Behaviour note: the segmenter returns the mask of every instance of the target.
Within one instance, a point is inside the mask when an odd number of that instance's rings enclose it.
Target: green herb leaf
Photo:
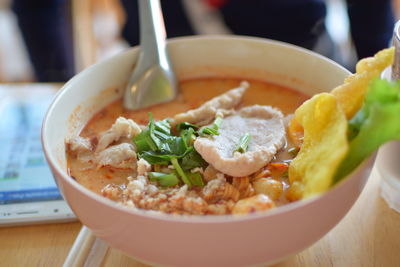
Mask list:
[[[172,157],[171,162],[175,169],[178,174],[183,182],[188,185],[189,189],[192,185],[188,177],[187,177],[185,172],[184,172],[179,164],[177,159]]]
[[[171,127],[169,123],[169,119],[166,119],[161,121],[155,122],[155,130],[166,135],[170,136],[171,134]]]
[[[140,153],[141,151],[152,150],[154,150],[153,151],[157,149],[157,146],[152,139],[150,135],[150,130],[147,128],[144,130],[136,136],[133,140],[137,147],[137,151]]]
[[[245,153],[247,150],[249,143],[251,139],[251,135],[249,133],[245,133],[240,139],[238,144],[233,153],[237,152],[241,153]]]
[[[134,138],[134,144],[135,142],[137,152],[139,153],[143,151],[152,150],[153,150],[151,146],[150,146],[148,141],[147,141],[145,137],[141,138],[138,135],[135,140]],[[154,146],[154,149],[156,149],[156,146]],[[150,141],[152,142],[151,138]]]
[[[349,123],[350,130],[349,135],[350,144],[349,151],[345,158],[341,163],[337,171],[333,182],[336,183],[342,179],[352,171],[365,159],[386,142],[391,140],[400,139],[400,83],[392,83],[385,80],[376,79],[370,84],[365,97],[365,101],[363,106],[360,110]]]
[[[178,129],[180,132],[180,136],[175,136],[171,134],[171,128],[168,120],[166,120],[155,122],[151,114],[149,114],[150,117],[148,126],[137,136],[133,140],[136,145],[139,158],[143,158],[152,165],[167,165],[171,164],[175,167],[176,174],[182,181],[190,187],[192,184],[191,180],[185,172],[197,167],[203,167],[207,164],[195,150],[193,144],[196,137],[195,129],[198,127],[189,123],[180,123]],[[211,131],[217,131],[218,128],[222,121],[222,118],[217,118],[212,125]],[[196,175],[193,179],[193,184],[201,186],[203,182]],[[189,176],[192,177],[191,173]]]
[[[169,154],[173,157],[181,158],[182,157],[190,151],[187,150],[191,149],[186,146],[185,141],[182,137],[172,137],[165,145],[165,150],[161,150],[164,152]]]
[[[139,158],[142,158],[151,164],[168,165],[172,156],[171,155],[164,152],[148,151],[146,151],[139,154]]]
[[[157,150],[164,150],[168,149],[165,146],[165,142],[167,142],[171,139],[171,135],[169,122],[165,120],[156,122],[154,120],[151,113],[149,114],[150,118],[150,119],[148,127],[149,131],[149,134],[152,140],[156,145],[157,146]]]
[[[180,123],[176,125],[176,129],[178,132],[179,133],[183,130],[191,128],[196,131],[199,127],[196,125],[186,122],[181,122],[183,123]]]
[[[219,131],[215,129],[208,127],[205,127],[201,128],[198,132],[199,136],[204,137],[210,135],[219,135]]]
[[[207,166],[207,162],[199,155],[197,151],[193,149],[181,159],[181,163],[180,164],[183,170],[185,170],[185,171],[193,169],[197,167],[201,167],[203,168]]]
[[[189,128],[187,129],[186,129],[181,132],[181,136],[187,148],[193,145],[194,141],[196,137],[194,133],[195,132],[193,128]]]
[[[145,129],[132,140],[136,144],[138,153],[149,150],[155,151],[157,150],[164,149],[164,143],[169,140],[171,136],[170,132],[170,128],[169,124],[167,120],[160,121],[155,123],[151,113],[149,114],[150,120],[149,118],[149,123],[146,129]]]

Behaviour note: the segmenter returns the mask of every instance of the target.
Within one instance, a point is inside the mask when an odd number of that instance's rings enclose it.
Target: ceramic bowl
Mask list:
[[[68,176],[65,153],[65,136],[79,132],[92,116],[106,105],[122,95],[122,91],[131,72],[138,54],[138,48],[134,48],[88,68],[71,79],[56,96],[48,111],[43,124],[42,139],[45,154],[62,194],[82,223],[91,229],[93,233],[115,248],[140,261],[157,265],[178,266],[234,266],[253,265],[277,262],[306,248],[318,240],[334,227],[347,213],[364,187],[372,160],[358,169],[345,180],[321,196],[309,200],[292,203],[267,212],[238,217],[228,216],[179,216],[150,214],[131,210],[118,206],[113,202],[88,190]],[[329,90],[342,83],[349,72],[339,65],[324,57],[304,49],[292,45],[264,39],[233,36],[179,37],[168,42],[171,59],[179,79],[229,76],[268,81],[291,87],[310,95]]]

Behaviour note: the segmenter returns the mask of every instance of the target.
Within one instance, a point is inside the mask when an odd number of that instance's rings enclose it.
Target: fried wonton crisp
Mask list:
[[[392,64],[394,56],[394,47],[386,49],[379,52],[373,57],[366,58],[359,61],[356,67],[356,73],[346,78],[343,84],[332,90],[332,94],[335,95],[338,100],[340,106],[345,112],[347,119],[351,119],[361,107],[364,101],[365,93],[369,84],[373,78],[379,77],[380,74],[384,69]]]
[[[334,176],[339,165],[347,154],[348,150],[347,130],[348,124],[345,114],[339,106],[335,96],[328,93],[323,93],[314,96],[297,109],[295,115],[295,119],[304,129],[304,140],[300,150],[297,156],[291,163],[289,169],[289,178],[292,185],[296,184],[294,188],[296,192],[289,192],[289,197],[293,200],[301,198],[305,198],[327,191],[333,183]]]
[[[391,140],[400,140],[400,82],[392,83],[385,80],[374,80],[370,85],[368,89],[363,107],[349,123],[349,131],[350,147],[349,152],[340,165],[335,177],[334,182],[338,182],[352,171],[364,160],[369,156],[383,144]]]
[[[368,86],[373,79],[378,77],[384,69],[392,64],[394,57],[394,47],[379,52],[373,57],[363,59],[356,65],[356,73],[346,78],[343,84],[332,90],[330,94],[323,94],[317,95],[299,107],[294,118],[288,128],[288,135],[294,144],[301,147],[299,154],[292,162],[289,169],[289,177],[291,184],[288,196],[291,200],[295,200],[311,196],[325,191],[336,182],[340,180],[353,170],[385,140],[384,135],[372,127],[369,120],[365,120],[364,128],[371,132],[367,134],[366,130],[359,129],[360,133],[350,131],[351,135],[347,137],[346,133],[348,126],[353,130],[361,115],[357,113],[363,104]],[[383,117],[384,111],[388,111],[389,107],[385,109],[381,106],[378,111],[374,106],[371,117],[376,119],[378,114]],[[304,143],[302,143],[302,127],[304,132]],[[388,125],[385,121],[385,126],[381,130],[387,130]],[[373,126],[377,128],[377,121],[373,121]],[[372,136],[372,132],[381,137]]]

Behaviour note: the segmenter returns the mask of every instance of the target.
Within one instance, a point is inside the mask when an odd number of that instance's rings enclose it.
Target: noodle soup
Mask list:
[[[133,209],[142,209],[175,214],[240,214],[268,210],[291,201],[289,184],[287,180],[287,169],[298,148],[287,135],[286,127],[291,114],[309,97],[290,88],[274,84],[253,80],[241,84],[241,79],[229,78],[201,78],[181,81],[180,86],[181,92],[177,99],[167,103],[136,111],[123,110],[122,100],[115,101],[96,114],[84,128],[78,136],[72,136],[67,140],[68,148],[67,159],[70,176],[88,189],[120,203]],[[168,154],[165,149],[145,150],[139,151],[141,142],[137,137],[149,129],[149,113],[154,119],[155,124],[165,121],[172,139],[179,143],[181,137],[191,129],[190,144],[183,144],[189,148],[181,154],[170,153],[176,160],[174,165],[169,158],[163,162],[146,157],[150,152],[154,154]],[[229,133],[225,134],[228,138],[243,130],[248,138],[247,150],[224,155],[216,160],[229,160],[219,164],[210,157],[208,149],[201,146],[201,139],[206,142],[221,138],[224,146],[224,132],[231,128],[229,121],[233,123],[233,134]],[[263,123],[271,123],[279,126],[280,135],[277,140],[256,140],[269,135],[268,129],[269,125]],[[267,132],[248,134],[252,129],[234,129],[237,123],[245,125],[254,125]],[[216,119],[220,118],[221,124],[214,134],[200,133],[211,131]],[[229,165],[234,166],[240,164],[245,166],[232,173],[223,168],[233,169]],[[239,142],[243,134],[239,133],[228,146]],[[178,130],[176,126],[189,124],[194,126]],[[215,107],[203,109],[210,101],[214,101]],[[269,147],[258,149],[265,143],[271,143],[273,152]],[[195,116],[188,116],[190,110],[198,111]],[[247,110],[248,115],[240,115],[241,110]],[[184,164],[196,157],[192,165]],[[245,157],[250,154],[250,160]],[[170,141],[162,140],[165,144]],[[212,108],[216,112],[209,112]]]

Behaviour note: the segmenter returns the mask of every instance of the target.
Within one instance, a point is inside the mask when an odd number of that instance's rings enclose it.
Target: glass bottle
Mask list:
[[[398,212],[400,212],[400,141],[391,141],[382,146],[379,150],[377,158],[377,168],[382,178],[381,181],[381,194],[391,208],[395,209]],[[393,36],[393,44],[395,47],[395,56],[393,65],[384,71],[381,76],[386,79],[391,80],[400,80],[400,20],[395,24]]]

